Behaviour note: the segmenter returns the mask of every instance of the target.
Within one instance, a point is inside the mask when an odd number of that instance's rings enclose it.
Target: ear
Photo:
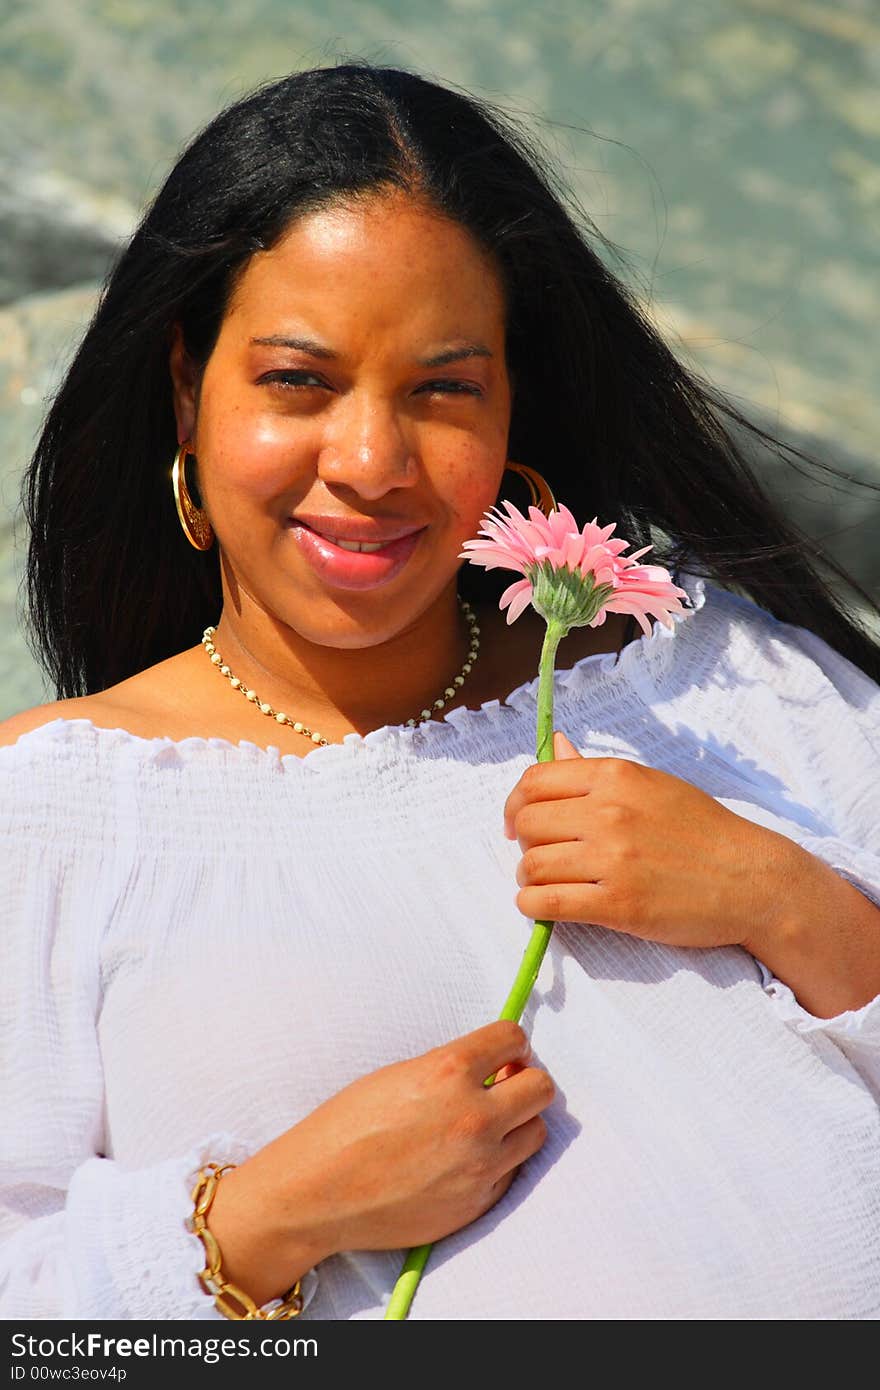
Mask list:
[[[194,433],[197,411],[198,388],[201,375],[201,371],[186,352],[182,328],[179,323],[175,323],[172,330],[169,363],[173,386],[173,402],[177,426],[178,444],[191,439]]]
[[[576,758],[582,756],[567,737],[561,730],[555,730],[553,736],[554,758],[558,760]]]

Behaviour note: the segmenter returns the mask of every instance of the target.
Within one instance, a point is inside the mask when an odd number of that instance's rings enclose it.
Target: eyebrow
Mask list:
[[[479,357],[492,358],[493,354],[489,348],[482,344],[474,343],[469,343],[459,348],[452,348],[436,355],[417,360],[420,366],[441,366],[451,362],[472,357]]]
[[[337,359],[339,355],[331,349],[309,338],[272,335],[273,336],[251,338],[251,344],[292,348],[300,350],[319,358],[329,360]],[[433,367],[472,357],[480,357],[493,358],[493,352],[483,344],[470,342],[460,347],[451,348],[440,353],[429,357],[418,359],[418,365]]]

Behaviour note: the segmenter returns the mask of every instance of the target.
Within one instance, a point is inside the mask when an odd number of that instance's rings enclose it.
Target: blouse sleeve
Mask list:
[[[67,1319],[225,1320],[196,1278],[204,1263],[203,1245],[186,1227],[196,1173],[206,1161],[242,1162],[251,1152],[242,1140],[225,1132],[206,1135],[203,1142],[141,1169],[124,1169],[104,1153],[104,1094],[96,1024],[100,1003],[96,942],[112,895],[113,864],[99,837],[78,838],[79,818],[71,816],[69,833],[59,833],[58,802],[47,794],[39,759],[26,759],[20,744],[0,749],[0,920],[3,924],[0,1009],[0,1319]],[[311,1270],[302,1283],[306,1304],[314,1294],[316,1276]]]
[[[774,708],[767,726],[785,749],[787,793],[814,812],[814,828],[796,837],[802,848],[821,859],[880,908],[880,687],[815,633],[768,618],[755,642],[766,666],[764,677]],[[790,987],[758,961],[765,990],[788,1025],[800,1034],[821,1034],[832,1040],[849,1059],[880,1100],[880,994],[859,1008],[828,1018],[816,1018],[799,1003]]]

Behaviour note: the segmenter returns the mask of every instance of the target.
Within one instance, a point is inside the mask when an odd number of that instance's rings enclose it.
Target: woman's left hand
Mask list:
[[[735,814],[706,793],[681,778],[623,758],[582,756],[564,736],[555,739],[555,760],[529,766],[505,803],[505,832],[524,849],[515,877],[520,886],[515,905],[528,919],[590,923],[675,946],[698,947],[741,945],[755,953],[761,940],[810,883],[812,857],[786,837]]]

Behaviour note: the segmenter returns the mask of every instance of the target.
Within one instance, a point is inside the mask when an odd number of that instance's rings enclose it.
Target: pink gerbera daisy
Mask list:
[[[511,624],[530,603],[548,621],[563,623],[567,629],[576,626],[601,626],[608,611],[634,615],[645,633],[650,633],[649,615],[671,628],[670,614],[682,611],[681,599],[687,597],[686,591],[673,584],[666,568],[636,563],[652,546],[648,545],[628,556],[629,542],[612,536],[617,523],[599,527],[596,517],[580,529],[571,511],[563,504],[546,515],[537,506],[530,506],[528,519],[508,500],[503,500],[509,516],[485,514],[481,527],[482,539],[467,540],[459,557],[490,568],[514,568],[525,576],[505,590],[498,605],[508,609],[507,624]]]

